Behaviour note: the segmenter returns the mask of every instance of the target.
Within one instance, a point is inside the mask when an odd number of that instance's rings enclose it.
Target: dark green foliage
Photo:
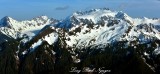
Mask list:
[[[13,40],[14,41],[3,42],[5,43],[0,44],[0,47],[2,47],[2,51],[0,51],[0,74],[18,74],[19,69],[19,65],[18,67],[19,63],[19,60],[16,56],[18,55],[14,52],[18,51],[18,47],[16,46],[18,46],[18,42],[17,42]]]
[[[132,41],[127,47],[127,41],[122,41],[116,42],[112,44],[103,44],[107,46],[106,47],[102,49],[103,48],[97,48],[98,46],[93,47],[91,46],[81,49],[76,49],[75,53],[79,54],[78,55],[78,58],[81,59],[81,63],[74,63],[72,58],[71,57],[72,54],[68,51],[72,49],[73,48],[67,48],[66,45],[63,30],[59,33],[59,37],[58,40],[54,45],[50,45],[46,42],[45,41],[32,52],[31,51],[22,57],[20,53],[25,50],[29,48],[22,45],[24,44],[20,44],[20,50],[19,57],[23,59],[16,59],[15,56],[19,55],[15,52],[19,50],[18,49],[19,42],[15,40],[14,40],[0,44],[0,46],[2,49],[0,52],[0,74],[72,74],[68,71],[70,71],[72,67],[76,67],[81,70],[85,67],[95,68],[97,69],[103,67],[105,68],[103,69],[111,70],[111,74],[155,74],[155,73],[159,74],[160,72],[160,55],[156,55],[153,53],[156,47],[158,46],[155,44],[160,44],[160,40],[154,40],[153,42],[149,42],[144,44],[138,44],[138,42],[136,41]],[[148,56],[144,55],[144,52],[145,52],[151,55]],[[148,65],[152,66],[151,67],[155,68],[154,72]],[[29,46],[33,42],[35,41],[33,40],[32,39],[30,43],[29,41]],[[51,53],[54,51],[56,54]],[[98,73],[94,73],[92,74],[96,74]],[[94,40],[95,39],[91,40],[94,41]]]
[[[70,54],[67,50],[63,49],[61,49],[61,54],[59,58],[57,58],[55,65],[55,70],[54,70],[56,74],[62,74],[69,73],[70,68],[74,66],[74,62],[73,64]]]
[[[38,74],[43,73],[41,74],[45,73],[47,74],[55,72],[54,71],[55,56],[56,55],[52,54],[53,48],[53,46],[49,46],[47,42],[43,42],[42,45],[39,46],[35,51],[28,54],[26,56],[22,62],[21,60],[20,70],[20,74]]]
[[[143,74],[154,74],[154,73],[150,68],[144,61],[140,54],[135,50],[134,49],[133,47],[123,48],[122,46],[126,43],[124,42],[119,42],[113,47],[108,47],[110,46],[106,47],[106,48],[104,52],[99,52],[95,50],[101,50],[99,49],[95,49],[94,51],[98,53],[94,54],[96,53],[90,53],[90,55],[84,54],[82,54],[86,57],[84,58],[83,59],[83,60],[81,64],[80,68],[83,69],[83,67],[90,67],[92,65],[93,67],[97,69],[98,68],[105,67],[105,69],[110,70],[111,70],[111,73],[116,74],[140,74],[138,73]],[[127,54],[126,54],[127,52],[131,52]],[[89,50],[91,49],[86,49]],[[115,49],[114,51],[112,50]]]
[[[50,27],[46,27],[48,28],[44,28],[42,32],[41,32],[37,35],[30,41],[26,43],[25,48],[28,49],[32,44],[36,42],[40,39],[44,37],[48,34],[53,33],[51,32],[55,32],[55,30]]]
[[[4,42],[6,42],[6,39],[8,41],[12,41],[12,38],[7,36],[0,32],[0,44]]]

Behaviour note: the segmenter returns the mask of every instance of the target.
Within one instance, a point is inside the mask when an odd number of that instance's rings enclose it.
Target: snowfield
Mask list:
[[[129,42],[133,41],[137,41],[141,44],[146,43],[154,39],[160,39],[160,19],[151,19],[146,17],[142,18],[133,18],[129,16],[121,11],[112,11],[108,9],[93,9],[88,11],[82,12],[78,12],[74,13],[70,16],[63,20],[59,22],[58,21],[49,19],[47,16],[41,16],[37,18],[35,18],[29,21],[17,21],[9,17],[6,17],[1,20],[0,27],[0,32],[1,32],[6,35],[12,37],[16,39],[19,38],[23,38],[22,42],[26,43],[28,41],[33,39],[39,32],[40,30],[44,31],[42,29],[47,26],[53,27],[53,29],[57,32],[53,32],[48,34],[37,41],[38,42],[33,43],[31,48],[33,49],[40,45],[43,41],[47,41],[49,45],[53,45],[54,43],[58,41],[59,36],[58,32],[59,34],[58,28],[60,29],[64,29],[68,30],[64,33],[64,42],[66,43],[66,47],[71,47],[73,51],[74,50],[78,48],[78,49],[82,49],[91,46],[95,46],[102,45],[98,47],[102,47],[109,43],[112,43],[118,41],[129,41]],[[158,48],[154,51],[159,54],[159,48]]]

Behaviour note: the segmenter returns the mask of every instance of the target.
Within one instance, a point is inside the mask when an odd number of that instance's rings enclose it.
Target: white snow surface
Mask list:
[[[32,53],[33,50],[34,52],[34,49],[38,47],[38,46],[42,44],[42,40],[40,38],[37,42],[32,45],[30,49]]]
[[[129,16],[121,11],[113,11],[106,9],[96,9],[92,10],[84,12],[77,12],[72,15],[68,17],[64,20],[60,22],[56,25],[60,25],[60,27],[69,29],[69,32],[73,31],[73,33],[75,33],[75,35],[68,35],[70,34],[66,33],[65,38],[70,40],[66,40],[64,41],[67,43],[67,47],[81,48],[80,49],[93,45],[91,46],[103,45],[101,46],[97,46],[100,48],[109,43],[111,43],[117,41],[134,41],[136,40],[140,42],[140,43],[144,43],[149,41],[154,38],[160,39],[160,19],[151,19],[146,17],[142,18],[133,18]],[[22,21],[20,22],[15,20],[11,18],[9,18],[9,22],[10,24],[6,26],[11,26],[11,28],[4,26],[4,25],[0,27],[1,32],[8,35],[13,37],[16,38],[19,36],[25,35],[29,36],[28,40],[27,39],[24,39],[24,43],[25,42],[32,38],[32,37],[36,35],[37,32],[45,26],[51,23],[50,19],[49,19],[45,16],[42,17],[33,19],[34,20],[26,21]],[[45,40],[46,41],[51,45],[57,40],[58,36],[58,34],[54,32],[50,34],[49,34],[40,40],[41,41]],[[86,23],[85,20],[89,20],[93,22],[92,27],[93,25],[93,29],[88,27],[89,24]],[[97,22],[102,21],[104,22],[104,26],[103,26]],[[79,32],[74,32],[77,28],[81,28]],[[33,45],[35,46],[39,45],[37,44]],[[102,17],[104,18],[105,16],[105,19],[102,19]]]
[[[58,34],[53,32],[54,33],[50,33],[48,36],[47,34],[43,40],[47,41],[50,45],[54,45],[52,44],[55,43],[58,39]]]
[[[157,45],[157,48],[154,50],[154,54],[159,55],[160,53],[160,48],[159,44],[155,44]]]
[[[53,32],[47,35],[43,38],[39,39],[37,42],[33,43],[29,49],[31,50],[31,52],[35,50],[37,47],[41,45],[43,41],[47,41],[49,45],[53,45],[58,39],[58,34],[55,32]]]
[[[92,11],[88,13],[83,13],[85,14],[81,13],[83,14],[73,13],[73,17],[74,16],[79,19],[87,19],[91,20],[95,23],[97,23],[97,21],[99,21],[101,17],[105,16],[108,17],[114,17],[115,16],[117,12],[113,12],[109,10],[96,9],[92,10]]]
[[[69,31],[72,31],[79,27],[81,28],[81,31],[76,33],[75,35],[66,35],[66,39],[68,38],[71,40],[66,40],[68,47],[73,47],[82,49],[88,46],[100,45],[100,44],[104,45],[108,43],[111,43],[115,41],[125,41],[125,40],[129,41],[133,41],[139,39],[137,40],[141,43],[144,43],[149,41],[154,38],[160,39],[160,29],[157,27],[160,27],[160,19],[152,19],[144,17],[145,18],[132,18],[125,13],[121,12],[123,11],[118,12],[114,11],[113,12],[109,10],[96,9],[94,10],[89,12],[74,13],[71,17],[75,16],[74,17],[81,23],[77,25],[74,24],[75,21],[70,18],[68,18],[66,19],[64,23],[68,24],[66,21],[70,22],[70,24],[73,24],[73,27],[70,28]],[[87,28],[87,24],[83,26],[82,27],[83,21],[80,20],[82,19],[86,19],[90,20],[94,22],[93,27],[93,29]],[[111,17],[103,21],[105,22],[105,24],[104,26],[100,26],[98,29],[96,28],[99,24],[97,22],[103,19],[100,18],[104,16],[109,17]],[[108,23],[109,25],[110,20],[115,20],[119,21],[118,24],[112,24],[112,26],[107,26]],[[84,33],[87,31],[89,31],[88,33]]]
[[[154,51],[154,52],[156,55],[160,54],[160,47],[157,47]]]
[[[26,36],[32,37],[36,35],[41,29],[47,25],[51,24],[53,21],[48,18],[47,16],[40,16],[31,20],[19,21],[12,19],[14,18],[8,17],[3,18],[8,20],[3,20],[2,18],[0,25],[0,31],[4,34],[12,37],[16,39],[17,38],[22,37],[24,35],[28,35]],[[2,22],[6,22],[8,24],[3,24]]]

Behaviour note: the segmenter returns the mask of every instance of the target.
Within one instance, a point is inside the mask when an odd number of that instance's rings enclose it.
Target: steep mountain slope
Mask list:
[[[122,12],[113,12],[107,9],[95,9],[93,10],[92,10],[84,12],[79,12],[75,13],[71,16],[58,24],[56,25],[59,27],[67,28],[68,29],[68,33],[66,33],[66,42],[68,46],[69,47],[82,48],[80,49],[87,47],[87,46],[91,46],[103,44],[105,45],[108,43],[112,43],[118,41],[137,41],[140,43],[146,43],[153,40],[154,39],[159,39],[160,37],[160,29],[159,31],[160,23],[160,19],[155,19],[141,18],[143,19],[136,18],[132,18],[130,17],[126,14]]]
[[[88,11],[82,12],[77,12],[68,17],[62,21],[58,21],[53,19],[49,19],[45,16],[38,17],[30,21],[23,21],[19,22],[9,17],[6,17],[1,20],[0,29],[1,37],[6,37],[7,41],[5,39],[0,45],[0,67],[5,67],[5,70],[0,68],[0,73],[4,74],[11,69],[15,73],[23,74],[50,73],[55,73],[57,74],[62,73],[66,74],[71,72],[69,71],[74,67],[78,67],[75,69],[85,70],[83,71],[89,72],[94,69],[96,69],[96,72],[99,72],[99,68],[103,67],[114,74],[125,73],[160,73],[160,47],[159,49],[160,41],[160,19],[138,18],[132,18],[125,13],[121,12],[112,11],[108,9],[104,8],[105,9],[93,9]],[[9,61],[14,61],[14,64],[12,65],[8,62],[3,65],[4,62]],[[1,60],[5,56],[6,56],[5,60]],[[8,56],[13,56],[9,58]]]
[[[8,36],[10,36],[16,39],[16,38],[20,38],[24,36],[28,36],[31,37],[36,35],[39,31],[40,30],[47,25],[54,24],[58,22],[58,20],[52,19],[50,19],[46,16],[40,16],[31,20],[27,21],[29,20],[23,21],[18,21],[13,19],[13,18],[7,16],[5,17],[2,19],[1,18],[0,25],[0,31],[4,34]]]

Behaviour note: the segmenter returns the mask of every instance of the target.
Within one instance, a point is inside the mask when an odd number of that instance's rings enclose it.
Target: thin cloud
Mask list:
[[[61,7],[56,7],[55,10],[66,10],[70,7],[68,6],[65,6]]]

